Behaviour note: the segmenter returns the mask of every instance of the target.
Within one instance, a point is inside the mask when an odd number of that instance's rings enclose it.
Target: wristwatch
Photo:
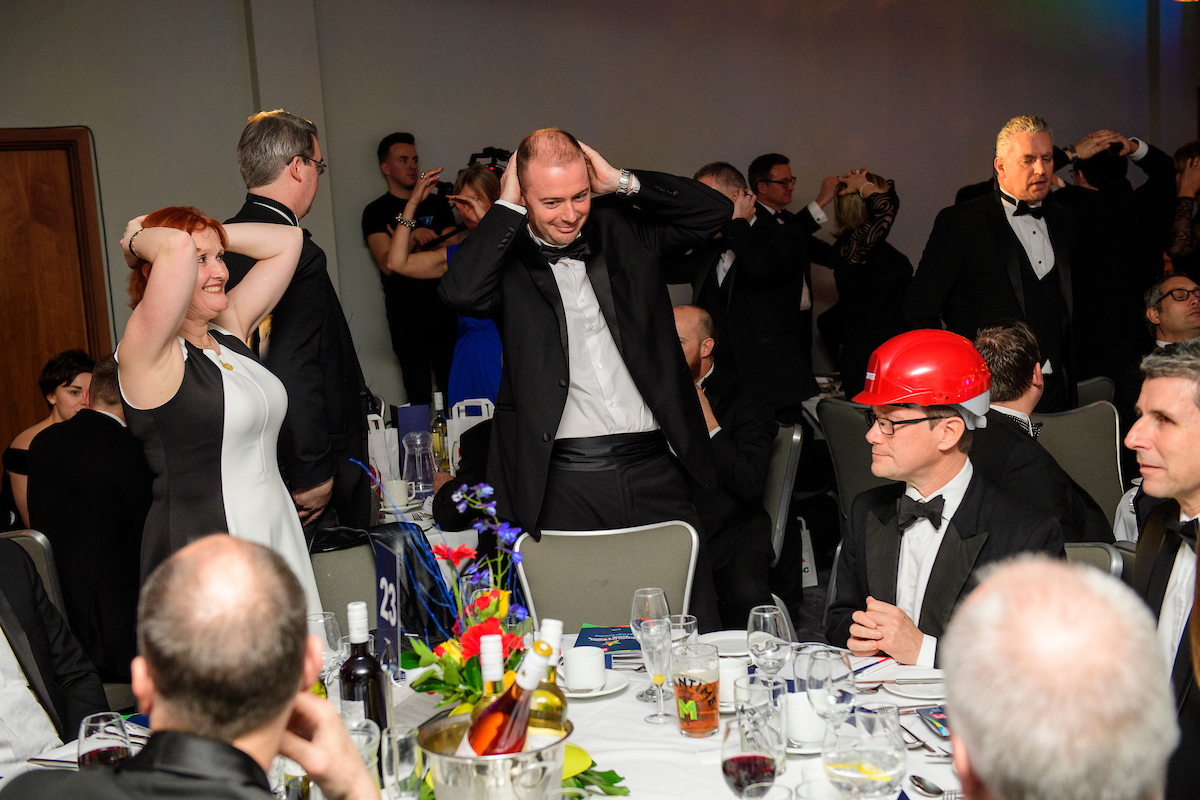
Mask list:
[[[405,218],[402,213],[396,215],[395,222],[406,227],[413,231],[417,226],[417,222],[414,220]]]
[[[628,195],[631,179],[631,174],[629,170],[621,170],[620,178],[617,193],[621,195]]]

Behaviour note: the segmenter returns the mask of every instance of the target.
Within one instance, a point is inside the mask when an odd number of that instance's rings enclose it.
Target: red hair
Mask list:
[[[193,235],[196,231],[211,230],[216,232],[224,249],[228,243],[226,232],[220,222],[192,207],[173,206],[160,209],[146,216],[142,223],[143,228],[161,227],[174,228]],[[128,286],[131,308],[135,308],[142,300],[148,280],[149,270],[142,267],[151,266],[149,262],[139,258],[132,268]]]

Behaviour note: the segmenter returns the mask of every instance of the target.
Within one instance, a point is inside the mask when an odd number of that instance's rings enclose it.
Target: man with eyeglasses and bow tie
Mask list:
[[[1022,319],[1034,330],[1041,349],[1045,389],[1037,411],[1050,412],[1074,408],[1077,398],[1071,319],[1073,314],[1072,269],[1076,235],[1074,213],[1060,204],[1042,204],[1048,195],[1054,171],[1054,152],[1051,131],[1044,118],[1029,116],[1011,118],[997,136],[994,164],[999,189],[976,199],[943,209],[938,215],[904,302],[904,313],[914,328],[946,328],[972,340],[979,328],[1002,318]]]
[[[873,475],[897,482],[869,490],[856,496],[837,568],[836,591],[829,608],[826,635],[831,644],[848,647],[856,656],[889,655],[899,663],[931,667],[937,662],[937,643],[957,606],[976,586],[978,568],[1020,552],[1041,552],[1061,557],[1064,551],[1061,527],[1053,517],[1004,495],[975,471],[968,456],[974,430],[987,425],[991,379],[986,363],[968,340],[945,330],[917,330],[897,336],[876,350],[869,361],[865,390],[852,399],[871,408],[866,412]]]
[[[1136,452],[1144,494],[1164,500],[1146,515],[1139,537],[1132,584],[1158,618],[1158,643],[1171,670],[1181,730],[1180,744],[1169,762],[1166,800],[1193,800],[1200,785],[1200,694],[1192,659],[1192,619],[1195,594],[1197,518],[1200,510],[1200,340],[1193,339],[1156,350],[1140,363],[1144,381],[1137,405],[1138,417],[1125,439],[1125,445]]]

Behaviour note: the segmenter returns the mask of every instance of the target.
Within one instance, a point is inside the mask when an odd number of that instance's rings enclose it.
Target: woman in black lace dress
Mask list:
[[[1200,189],[1200,140],[1186,144],[1174,153],[1177,188],[1177,198],[1168,252],[1175,270],[1179,272],[1187,272],[1195,280],[1200,271],[1200,220],[1196,215],[1196,196]]]

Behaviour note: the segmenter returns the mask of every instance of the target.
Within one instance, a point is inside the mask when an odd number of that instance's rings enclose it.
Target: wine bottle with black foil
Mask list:
[[[456,755],[469,757],[474,756],[507,754],[519,752],[523,749],[528,729],[530,703],[535,689],[544,677],[551,651],[546,643],[537,640],[526,654],[518,669],[515,681],[471,726],[459,745]]]
[[[471,713],[471,722],[474,723],[504,691],[503,683],[504,667],[502,636],[495,634],[480,636],[480,662],[483,691],[481,697],[476,703]]]
[[[449,454],[448,428],[444,412],[444,401],[442,392],[435,392],[434,396],[435,406],[435,417],[431,425],[433,453],[436,472],[450,473]]]
[[[546,677],[535,690],[531,701],[529,717],[529,728],[525,746],[526,750],[538,749],[554,743],[566,735],[567,699],[556,682],[557,665],[559,660],[563,624],[561,620],[544,619],[536,638],[549,646],[552,651]]]
[[[347,612],[350,646],[350,655],[340,670],[341,694],[341,716],[349,723],[365,718],[373,720],[383,732],[388,726],[387,689],[385,683],[389,678],[369,650],[368,635],[367,608],[365,602],[357,601],[348,604]]]

